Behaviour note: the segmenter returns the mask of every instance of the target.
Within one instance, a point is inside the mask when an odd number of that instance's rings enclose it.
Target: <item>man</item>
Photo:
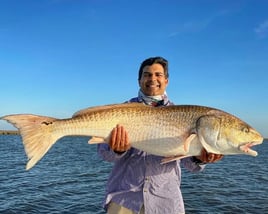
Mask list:
[[[221,159],[223,155],[209,154],[204,150],[199,157],[190,157],[164,164],[160,164],[162,157],[152,155],[131,147],[131,143],[128,138],[128,134],[124,127],[118,125],[112,130],[109,144],[98,144],[98,153],[106,161],[114,162],[114,166],[107,183],[106,196],[104,206],[107,210],[108,214],[121,214],[135,213],[158,214],[177,214],[185,212],[183,200],[180,189],[181,177],[181,171],[180,164],[192,172],[198,172],[203,170],[206,163],[211,163]],[[138,81],[140,88],[138,97],[133,98],[128,102],[139,102],[153,106],[165,106],[174,104],[167,98],[166,88],[169,82],[168,61],[161,57],[151,57],[142,62],[139,71]]]

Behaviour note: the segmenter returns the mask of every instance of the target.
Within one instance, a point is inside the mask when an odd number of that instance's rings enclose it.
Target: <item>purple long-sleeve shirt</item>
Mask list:
[[[160,163],[163,157],[152,155],[140,150],[133,148],[121,154],[116,153],[112,150],[110,148],[108,144],[98,144],[98,154],[105,160],[114,163],[114,166],[108,179],[104,204],[104,208],[107,209],[107,207],[110,202],[114,202],[138,213],[144,204],[145,214],[161,214],[165,213],[174,214],[185,213],[183,200],[180,188],[181,178],[181,171],[180,164],[192,172],[198,172],[203,170],[204,166],[196,164],[191,157],[186,158],[164,164]]]

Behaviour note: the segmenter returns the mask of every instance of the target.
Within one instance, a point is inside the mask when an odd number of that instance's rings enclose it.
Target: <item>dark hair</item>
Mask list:
[[[139,69],[139,73],[138,80],[140,80],[143,72],[143,68],[146,66],[149,66],[153,64],[160,64],[162,65],[164,69],[164,73],[166,78],[169,78],[168,67],[168,61],[162,57],[151,57],[147,59],[142,62],[140,67]]]

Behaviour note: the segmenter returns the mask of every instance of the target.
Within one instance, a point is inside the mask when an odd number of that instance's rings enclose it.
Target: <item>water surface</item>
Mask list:
[[[0,213],[46,213],[57,214],[62,213],[71,214],[76,213],[105,214],[101,206],[104,194],[105,184],[112,165],[103,161],[97,156],[96,149],[96,145],[87,145],[88,138],[84,137],[66,137],[60,140],[51,149],[40,162],[29,171],[24,170],[27,159],[22,144],[20,136],[12,135],[0,135]],[[268,140],[261,145],[254,148],[260,153],[257,157],[252,157],[244,155],[225,156],[223,160],[215,164],[209,164],[202,173],[193,174],[183,170],[182,190],[187,214],[209,213],[213,214],[218,213],[268,213]]]

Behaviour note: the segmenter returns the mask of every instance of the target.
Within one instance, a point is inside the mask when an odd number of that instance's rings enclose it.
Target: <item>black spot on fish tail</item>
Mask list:
[[[46,122],[48,121],[44,121],[40,124],[50,125],[54,123],[50,121]]]

